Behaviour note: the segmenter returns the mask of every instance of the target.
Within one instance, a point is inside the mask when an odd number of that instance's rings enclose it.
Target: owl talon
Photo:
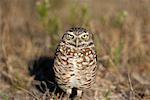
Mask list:
[[[77,96],[81,97],[82,95],[82,90],[77,90]]]
[[[72,89],[67,89],[67,94],[71,94],[72,93]]]

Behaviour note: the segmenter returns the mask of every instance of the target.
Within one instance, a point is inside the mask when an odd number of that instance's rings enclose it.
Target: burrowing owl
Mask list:
[[[78,27],[74,27],[76,28],[72,28],[65,32],[57,48],[54,64],[54,70],[56,78],[56,80],[60,88],[62,88],[67,94],[71,94],[72,92],[72,88],[76,88],[77,90],[77,96],[81,96],[82,94],[82,90],[85,89],[90,88],[93,83],[94,83],[95,79],[96,70],[97,66],[96,55],[95,48],[92,37],[93,34],[88,32],[86,29]]]

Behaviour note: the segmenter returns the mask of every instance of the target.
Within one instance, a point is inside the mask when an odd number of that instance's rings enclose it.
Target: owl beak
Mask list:
[[[79,39],[77,37],[76,42],[76,47],[80,46],[79,45]]]

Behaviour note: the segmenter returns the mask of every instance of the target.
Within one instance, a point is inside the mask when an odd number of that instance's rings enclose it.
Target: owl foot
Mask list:
[[[71,95],[70,94],[72,93],[72,89],[67,89],[67,94]]]
[[[77,90],[77,96],[80,97],[82,96],[82,90]]]

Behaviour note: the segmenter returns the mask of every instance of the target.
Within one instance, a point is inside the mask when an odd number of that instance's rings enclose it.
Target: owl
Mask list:
[[[69,96],[72,92],[72,89],[75,88],[77,89],[77,96],[81,97],[84,89],[87,89],[91,87],[95,81],[95,78],[97,66],[96,54],[95,50],[95,46],[93,42],[93,34],[89,32],[85,29],[80,27],[73,27],[75,28],[70,28],[69,30],[65,32],[57,48],[55,55],[54,65],[55,79],[59,87],[62,88]]]

